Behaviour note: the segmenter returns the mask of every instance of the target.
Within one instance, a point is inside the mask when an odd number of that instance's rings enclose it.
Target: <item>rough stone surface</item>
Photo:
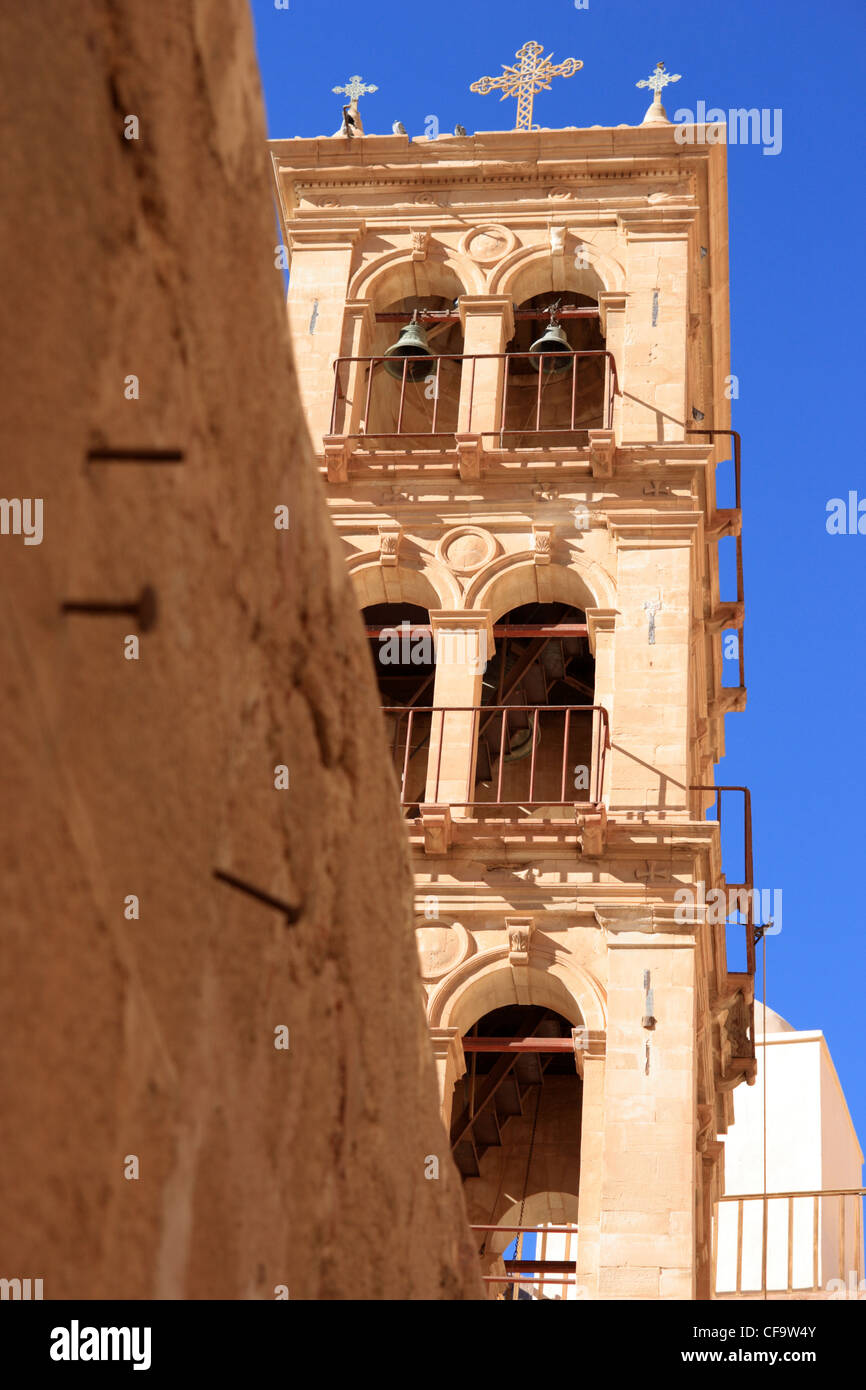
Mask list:
[[[2,87],[17,130],[2,142],[6,323],[2,361],[3,497],[45,499],[43,544],[0,535],[0,632],[3,931],[2,1019],[2,1276],[42,1277],[45,1297],[271,1298],[280,1284],[295,1298],[481,1297],[458,1181],[442,1130],[412,932],[411,876],[363,633],[324,508],[290,362],[266,166],[265,138],[247,7],[238,0],[148,4],[95,3],[5,7]],[[133,600],[147,583],[158,593],[158,622],[140,637],[140,660],[123,659],[134,618],[60,614],[64,599]],[[85,462],[89,446],[180,446],[183,465]],[[220,867],[301,908],[295,926],[276,911],[212,879]],[[291,505],[290,531],[274,529],[274,507]],[[124,117],[139,117],[139,140],[124,139]],[[440,1157],[439,1180],[424,1179],[426,1156]],[[288,766],[290,790],[275,789],[274,768]],[[139,376],[140,399],[123,398],[128,375]],[[125,919],[124,900],[138,895],[140,919]],[[289,1051],[274,1048],[278,1026],[290,1029]],[[130,1154],[141,1163],[138,1181],[123,1177]]]

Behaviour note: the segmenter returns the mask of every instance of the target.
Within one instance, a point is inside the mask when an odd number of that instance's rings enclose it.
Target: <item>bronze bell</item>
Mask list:
[[[387,349],[384,362],[385,372],[398,381],[403,381],[405,359],[420,359],[409,364],[405,370],[406,380],[419,381],[429,375],[429,359],[433,357],[429,347],[426,331],[418,321],[418,310],[413,313],[412,320],[400,332],[397,342]]]
[[[564,330],[557,321],[555,315],[551,314],[550,320],[542,336],[531,345],[530,352],[538,361],[532,360],[531,364],[535,370],[542,370],[540,356],[544,355],[543,371],[546,376],[558,376],[571,369],[571,356],[572,350]],[[569,354],[568,358],[563,354]]]

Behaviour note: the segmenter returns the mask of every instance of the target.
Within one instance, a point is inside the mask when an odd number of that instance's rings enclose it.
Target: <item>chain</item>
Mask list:
[[[533,1119],[527,1163],[523,1187],[523,1191],[518,1222],[519,1227],[523,1226],[524,1215],[527,1193],[528,1181],[531,1167],[543,1082],[538,1087],[535,1111]],[[517,1235],[515,1255],[518,1261],[521,1257],[523,1234],[522,1229]]]

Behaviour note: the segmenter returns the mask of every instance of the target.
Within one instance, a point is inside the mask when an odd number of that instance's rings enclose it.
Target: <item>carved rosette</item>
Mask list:
[[[416,936],[422,980],[429,983],[437,982],[457,968],[469,956],[471,949],[471,940],[467,931],[459,922],[448,923],[441,919],[419,919],[416,924]]]
[[[497,541],[489,532],[480,527],[467,525],[453,528],[440,538],[436,548],[436,557],[454,573],[469,578],[478,572],[496,556],[498,549]]]
[[[486,266],[495,265],[514,250],[518,244],[517,237],[511,229],[497,224],[486,224],[471,229],[461,240],[460,251],[478,264]]]

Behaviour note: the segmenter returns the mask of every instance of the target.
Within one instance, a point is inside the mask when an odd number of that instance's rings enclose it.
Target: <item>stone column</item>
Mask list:
[[[289,233],[291,256],[290,286],[288,296],[289,321],[299,388],[315,451],[321,453],[323,437],[329,432],[333,402],[334,377],[333,363],[340,354],[344,307],[351,273],[354,248],[365,232],[365,224],[359,220],[335,226],[291,226]]]
[[[432,714],[426,800],[431,805],[455,804],[455,815],[466,816],[471,808],[465,806],[473,796],[482,678],[487,662],[494,652],[491,614],[487,611],[464,611],[432,610],[430,614],[436,663],[433,704],[442,714]]]
[[[677,929],[673,921],[650,906],[609,906],[597,909],[596,916],[605,933],[608,952],[608,1020],[604,1094],[604,1134],[599,1251],[599,1298],[691,1299],[695,1298],[696,1102],[696,976],[695,945],[690,928]],[[654,1022],[647,1027],[644,977],[650,971]]]
[[[504,359],[464,361],[458,421],[459,434],[475,436],[499,429],[504,381]],[[500,354],[514,335],[513,305],[510,297],[498,295],[464,295],[457,301],[464,335],[464,354]]]
[[[625,310],[625,329],[622,353],[618,363],[622,400],[620,443],[683,439],[689,410],[686,394],[688,379],[688,299],[689,271],[688,238],[696,215],[688,208],[674,207],[664,213],[646,207],[619,214],[618,221],[626,234],[628,244],[627,271],[629,290]]]

